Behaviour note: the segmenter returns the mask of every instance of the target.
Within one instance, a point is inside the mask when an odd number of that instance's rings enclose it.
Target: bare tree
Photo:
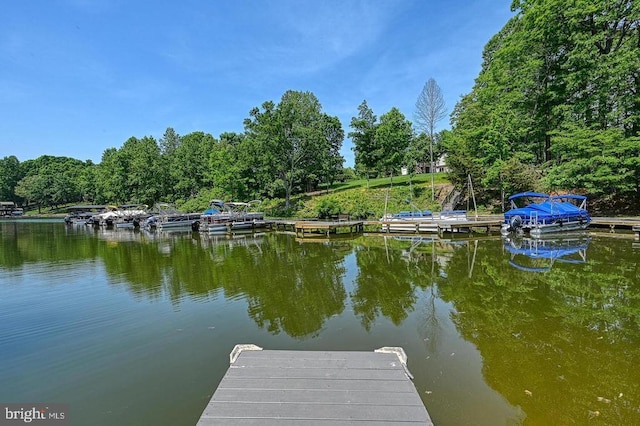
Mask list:
[[[433,147],[435,136],[435,130],[437,123],[446,117],[447,111],[442,92],[435,79],[429,78],[422,90],[416,102],[416,111],[414,117],[416,123],[416,127],[427,134],[430,140],[430,168],[432,188],[432,202],[435,196]]]

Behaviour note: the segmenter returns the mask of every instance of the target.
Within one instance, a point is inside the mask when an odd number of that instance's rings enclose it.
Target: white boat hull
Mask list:
[[[253,222],[232,222],[231,227],[232,230],[246,229],[250,229],[254,227]]]
[[[531,236],[536,237],[552,233],[559,233],[586,230],[589,226],[589,222],[577,222],[571,222],[543,224],[524,226],[521,228],[523,233],[529,233]],[[501,228],[501,235],[507,235],[512,232],[510,226],[507,224],[503,224]]]
[[[391,222],[383,223],[382,228],[382,232],[396,232],[413,233],[418,232],[429,233],[427,232],[438,233],[438,224],[432,221],[426,222],[420,222],[416,221],[408,222],[404,221],[396,223]]]
[[[133,222],[116,222],[115,226],[116,226],[117,229],[134,229],[135,227]]]
[[[212,224],[214,225],[209,225],[206,227],[206,231],[210,233],[226,233],[228,230],[228,226],[225,224]]]

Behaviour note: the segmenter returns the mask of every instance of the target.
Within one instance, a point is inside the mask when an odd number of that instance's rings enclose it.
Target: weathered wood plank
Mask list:
[[[377,353],[372,351],[368,352],[356,351],[320,351],[298,350],[256,350],[252,351],[243,351],[241,356],[249,358],[251,357],[266,358],[281,358],[288,359],[297,358],[320,359],[357,359],[374,358],[380,356],[393,356],[393,354],[385,354]]]
[[[224,377],[220,383],[219,388],[234,389],[260,389],[271,390],[286,389],[293,390],[297,389],[338,390],[367,390],[372,388],[372,380],[343,380],[321,379],[311,380],[304,378],[297,379],[273,378],[267,378],[259,379],[253,378],[237,379]],[[389,392],[415,392],[415,388],[409,380],[403,381],[394,380],[388,381],[378,380],[378,385],[385,388]]]
[[[405,406],[358,404],[320,404],[298,403],[282,403],[278,404],[267,403],[226,402],[220,404],[208,406],[203,413],[202,417],[209,418],[252,418],[295,419],[351,420],[356,419],[364,421],[417,421],[428,422],[428,416],[423,406]]]
[[[266,403],[320,403],[343,404],[361,404],[394,405],[400,406],[407,405],[413,405],[422,406],[423,404],[416,392],[391,392],[387,389],[381,390],[339,390],[333,389],[329,390],[307,389],[250,389],[228,388],[218,388],[211,400],[217,402],[227,402],[248,401]]]
[[[237,360],[250,360],[258,359],[265,360],[284,360],[291,361],[299,359],[318,360],[355,360],[357,361],[372,360],[379,362],[379,360],[396,362],[398,358],[395,354],[387,353],[364,352],[346,351],[296,351],[295,357],[290,356],[292,351],[268,350],[270,351],[243,351]]]
[[[407,379],[402,371],[395,369],[355,369],[333,368],[283,368],[275,367],[253,368],[232,368],[227,371],[227,376],[231,378],[295,378],[318,379],[328,379],[343,380],[364,379],[373,381],[378,380],[396,380],[403,381]]]

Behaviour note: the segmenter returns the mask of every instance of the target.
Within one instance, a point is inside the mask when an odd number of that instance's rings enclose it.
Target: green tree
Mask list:
[[[87,160],[83,170],[78,177],[78,187],[82,200],[92,202],[97,198],[98,194],[97,186],[98,172],[98,166],[94,164],[91,160]]]
[[[49,193],[47,189],[48,183],[44,176],[36,174],[31,174],[21,179],[16,185],[15,190],[16,195],[23,198],[27,204],[36,204],[38,207],[38,212],[41,213],[42,206],[48,204],[48,195]]]
[[[546,184],[552,189],[556,190],[572,186],[583,188],[589,193],[613,198],[630,193],[637,193],[640,189],[640,137],[625,137],[623,128],[614,128],[596,131],[574,126],[569,127],[554,133],[553,152],[558,160],[552,167],[545,179]]]
[[[225,199],[246,201],[248,191],[246,175],[246,164],[243,160],[241,154],[241,146],[244,139],[244,135],[233,133],[224,133],[220,135],[220,141],[214,145],[209,157],[209,180],[211,181],[214,191],[213,193],[215,197]]]
[[[120,151],[121,158],[123,158],[126,175],[125,185],[127,198],[119,201],[143,203],[149,205],[159,200],[165,193],[166,173],[160,153],[160,149],[156,141],[153,137],[146,136],[141,139],[133,137],[129,138],[123,145]]]
[[[17,157],[13,156],[8,156],[0,159],[0,200],[5,201],[10,201],[19,202],[15,192],[15,187],[22,177],[20,163]]]
[[[416,172],[416,170],[420,164],[424,164],[425,160],[428,156],[430,151],[430,138],[423,132],[413,136],[405,153],[403,164],[407,167],[407,171],[410,179],[410,187],[412,184],[412,179]],[[413,196],[413,191],[411,187],[411,193]]]
[[[100,163],[97,170],[97,182],[96,186],[97,192],[96,202],[103,203],[110,202],[121,203],[131,201],[128,196],[127,181],[127,166],[124,155],[117,148],[108,148],[103,152]]]
[[[40,207],[45,206],[57,206],[64,203],[81,201],[82,197],[82,193],[80,189],[81,177],[87,165],[82,161],[68,157],[60,157],[43,155],[34,160],[27,160],[21,164],[21,169],[25,177],[33,176],[37,176],[37,179],[31,179],[24,181],[21,190],[23,194],[25,193],[29,194],[28,199],[37,203]],[[40,188],[40,180],[46,182],[45,188]]]
[[[337,178],[342,172],[344,160],[340,153],[341,148],[344,140],[344,132],[340,120],[336,117],[323,114],[319,123],[321,127],[325,147],[319,153],[319,163],[317,167],[319,171],[320,178],[326,183],[328,188],[333,185]]]
[[[330,133],[326,129],[340,123],[335,119],[329,120],[322,112],[321,104],[312,92],[289,91],[284,94],[277,106],[270,101],[263,103],[262,110],[255,108],[250,111],[250,117],[244,120],[246,135],[254,149],[258,147],[260,154],[257,167],[261,176],[272,176],[272,182],[266,189],[276,194],[279,188],[284,194],[286,208],[290,208],[290,199],[295,190],[301,190],[303,182],[308,182],[311,175],[322,171],[323,158],[330,158],[335,150],[331,148],[330,140],[336,140],[335,135],[340,133],[334,128]]]
[[[353,130],[348,135],[353,141],[353,148],[355,156],[355,166],[356,170],[363,171],[367,179],[367,186],[369,183],[370,173],[374,170],[380,159],[377,155],[378,151],[375,140],[377,124],[377,118],[364,99],[358,107],[358,117],[352,117],[350,126]]]
[[[279,126],[275,103],[271,101],[265,101],[261,106],[262,110],[257,107],[251,109],[249,113],[249,118],[244,119],[246,142],[244,145],[249,153],[256,154],[253,158],[252,163],[252,167],[254,174],[255,184],[262,187],[262,193],[272,196],[277,195],[284,187],[282,179],[275,173],[274,168],[276,160],[272,158],[277,154],[270,149],[270,145],[275,145],[280,138]]]
[[[162,154],[170,156],[181,144],[181,136],[175,132],[174,128],[168,127],[159,142],[160,149]]]
[[[179,145],[173,152],[170,159],[170,172],[173,182],[173,188],[174,198],[186,200],[197,195],[200,190],[210,185],[209,174],[209,168],[210,154],[213,150],[216,142],[212,135],[202,132],[193,132],[182,137]]]
[[[411,142],[413,135],[411,124],[399,110],[394,107],[387,113],[380,117],[380,122],[376,128],[375,139],[377,142],[377,147],[375,155],[378,159],[377,167],[382,173],[392,177],[394,173],[397,174],[405,158],[405,153]]]

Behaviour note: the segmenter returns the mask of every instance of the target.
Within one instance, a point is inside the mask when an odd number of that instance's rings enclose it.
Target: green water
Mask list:
[[[415,385],[436,425],[640,424],[640,244],[630,236],[582,236],[555,243],[551,253],[540,244],[530,256],[517,253],[533,243],[525,240],[506,242],[498,236],[475,240],[456,235],[453,240],[408,239],[374,236],[328,242],[301,242],[292,236],[273,233],[237,235],[231,238],[190,233],[161,233],[69,227],[60,222],[2,220],[0,224],[0,402],[68,402],[72,425],[194,425],[228,366],[229,353],[236,343],[253,343],[268,349],[344,350],[371,350],[384,346],[402,346],[407,354]]]

